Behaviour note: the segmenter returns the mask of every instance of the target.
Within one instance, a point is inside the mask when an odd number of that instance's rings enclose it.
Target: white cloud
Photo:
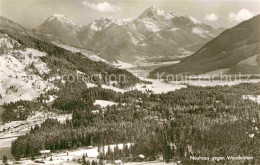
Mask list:
[[[212,14],[206,14],[205,18],[203,19],[210,21],[214,21],[218,20],[218,16],[214,13],[210,13]]]
[[[229,19],[232,21],[236,21],[240,22],[246,20],[247,20],[253,17],[254,15],[252,12],[246,9],[241,9],[240,11],[236,13],[232,12],[229,14]]]
[[[83,1],[82,4],[83,5],[87,7],[100,12],[115,12],[123,10],[119,7],[114,5],[109,4],[111,3],[105,2],[93,3],[91,2]]]

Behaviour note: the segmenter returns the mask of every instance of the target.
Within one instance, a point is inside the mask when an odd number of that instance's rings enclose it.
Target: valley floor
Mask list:
[[[33,160],[24,159],[20,161],[15,162],[17,163],[27,165],[42,164],[40,163],[35,163],[36,160],[37,161],[41,161],[48,165],[55,164],[62,164],[79,165],[78,159],[81,159],[83,154],[87,154],[88,156],[86,159],[86,161],[92,162],[94,159],[94,161],[98,161],[98,158],[97,158],[99,154],[98,149],[98,147],[94,147],[90,146],[89,147],[85,147],[79,148],[74,150],[62,151],[56,153],[52,153],[52,155],[44,159],[40,157],[37,157],[35,161],[31,161]],[[123,164],[130,165],[144,165],[148,164],[159,165],[163,165],[168,164],[157,159],[157,161],[141,162],[126,162]],[[121,149],[123,148],[123,144],[118,144],[118,148]],[[106,145],[104,149],[105,152],[109,151],[108,150],[108,145]],[[110,147],[113,151],[113,148],[117,145],[110,145]],[[10,163],[15,160],[11,159],[9,163]],[[126,145],[130,146],[130,142]],[[51,158],[52,157],[52,160],[50,160]]]
[[[175,91],[175,90],[187,87],[187,85],[206,87],[209,86],[216,86],[218,85],[223,86],[227,85],[229,86],[236,85],[242,83],[256,83],[260,82],[260,79],[245,79],[229,80],[225,80],[215,79],[211,80],[203,79],[203,76],[207,77],[208,75],[201,75],[196,78],[197,79],[191,80],[174,80],[167,82],[162,79],[161,80],[158,76],[158,79],[154,79],[148,78],[149,72],[159,67],[177,63],[180,61],[174,61],[170,62],[165,62],[159,63],[153,64],[155,63],[149,63],[139,64],[138,66],[134,66],[130,68],[127,68],[127,70],[142,80],[152,82],[152,84],[138,84],[132,89],[138,89],[136,90],[143,91],[150,90],[154,92],[156,94],[162,93],[166,93],[170,91]]]

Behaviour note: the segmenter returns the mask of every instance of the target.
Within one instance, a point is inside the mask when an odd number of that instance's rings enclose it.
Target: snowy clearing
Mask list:
[[[134,67],[135,66],[129,63],[124,62],[119,60],[118,59],[116,64],[115,61],[113,64],[114,66],[119,68],[122,69],[126,69]]]
[[[50,69],[48,68],[46,64],[41,61],[40,57],[46,56],[46,53],[38,51],[34,49],[28,48],[24,50],[17,50],[17,47],[19,48],[19,44],[17,44],[15,40],[10,39],[7,35],[2,35],[0,38],[1,44],[0,42],[1,48],[5,51],[0,57],[0,93],[1,97],[0,100],[0,104],[12,102],[20,100],[32,100],[39,97],[40,93],[44,93],[48,90],[55,88],[55,86],[51,83],[42,79],[40,75],[44,74],[49,73]],[[13,46],[10,46],[11,43]],[[13,49],[14,46],[16,49]]]
[[[101,100],[96,100],[94,103],[94,105],[99,105],[103,108],[107,107],[108,106],[116,105],[119,104],[111,101]]]
[[[91,83],[86,83],[87,87],[87,88],[91,88],[98,87],[98,85]]]
[[[102,85],[102,88],[106,89],[110,89],[116,91],[114,92],[119,92],[123,93],[127,91],[128,90],[118,88],[113,86],[107,85]]]
[[[178,85],[169,83],[165,83],[158,80],[159,81],[155,80],[148,80],[153,83],[151,84],[145,84],[141,83],[137,84],[136,85],[133,89],[135,89],[139,91],[145,92],[149,92],[150,91],[155,94],[167,93],[168,92],[177,90],[182,88],[186,88],[188,86],[184,85]]]
[[[245,100],[250,100],[258,103],[259,105],[260,103],[260,95],[255,96],[251,95],[243,95],[242,99],[243,98]]]

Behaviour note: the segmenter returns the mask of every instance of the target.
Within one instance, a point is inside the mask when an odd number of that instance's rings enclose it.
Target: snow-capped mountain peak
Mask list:
[[[168,13],[163,10],[158,8],[159,7],[153,6],[149,8],[144,11],[138,18],[139,19],[155,19],[159,21],[167,21],[177,17],[182,17],[182,15],[176,12],[174,12]],[[193,20],[194,23],[196,19],[194,18],[193,18],[194,22]]]
[[[153,6],[145,10],[139,17],[139,19],[145,18],[146,17],[150,18],[158,16],[164,16],[166,14],[165,11],[164,11],[153,5]]]
[[[161,15],[165,13],[165,12],[157,7],[158,6],[153,5],[150,9],[152,11],[157,14]]]
[[[73,21],[66,16],[64,15],[59,14],[55,14],[47,18],[46,22],[49,22],[56,21],[60,22],[64,24],[75,26],[77,26]]]
[[[76,24],[70,19],[66,16],[58,14],[55,14],[47,18],[45,22],[33,30],[37,32],[37,33],[44,34],[47,38],[51,38],[53,41],[58,42],[66,43],[66,44],[75,46],[79,46],[80,43],[79,42],[77,37],[77,33],[82,27]]]
[[[117,25],[118,26],[122,26],[132,22],[134,20],[129,18],[124,19],[120,19],[120,20],[113,19],[109,17],[108,18],[102,17],[100,17],[96,20],[95,20],[92,22],[87,26],[82,29],[86,29],[90,28],[88,29],[95,31],[100,31],[108,27],[113,24]]]

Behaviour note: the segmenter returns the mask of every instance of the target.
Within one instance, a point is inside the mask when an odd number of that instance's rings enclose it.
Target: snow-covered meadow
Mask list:
[[[50,89],[56,88],[52,83],[51,83],[42,79],[40,76],[42,74],[46,74],[50,71],[46,64],[41,61],[40,57],[46,56],[46,53],[33,49],[29,48],[23,49],[19,49],[19,45],[16,41],[12,39],[7,35],[2,35],[0,38],[0,42],[2,53],[0,57],[0,87],[1,85],[0,92],[1,97],[0,100],[0,104],[17,101],[21,99],[26,100],[31,100],[38,97],[42,93]],[[16,49],[13,48],[16,47]]]
[[[250,100],[258,103],[259,105],[260,103],[260,95],[255,95],[257,96],[251,95],[243,95],[242,99],[243,98],[245,100]]]
[[[94,105],[100,105],[102,109],[103,108],[104,108],[108,106],[117,105],[117,103],[111,101],[101,100],[95,100]]]

